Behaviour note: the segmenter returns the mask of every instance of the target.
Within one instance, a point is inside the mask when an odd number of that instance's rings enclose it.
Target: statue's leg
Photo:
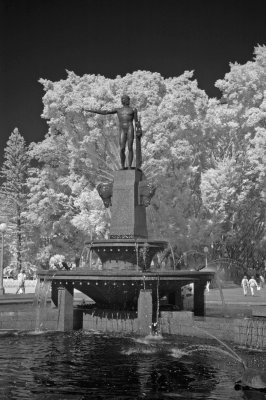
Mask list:
[[[136,153],[136,168],[139,169],[141,168],[142,163],[141,146],[141,137],[138,137],[136,134],[135,142],[136,140],[136,145],[135,149]]]
[[[128,167],[131,168],[133,160],[133,147],[134,133],[134,129],[132,124],[128,129]]]
[[[125,167],[125,156],[126,138],[126,132],[122,129],[120,129],[120,135],[119,139],[120,149],[120,154],[121,166],[123,170]]]

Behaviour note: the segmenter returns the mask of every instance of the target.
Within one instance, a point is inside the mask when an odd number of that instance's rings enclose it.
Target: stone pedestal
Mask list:
[[[63,287],[59,287],[58,290],[58,325],[57,330],[60,331],[66,331],[73,330],[73,288],[71,288],[67,289]]]
[[[194,285],[194,315],[197,316],[204,316],[205,314],[205,303],[204,298],[205,286],[205,282],[195,282]]]
[[[113,193],[112,200],[112,213],[110,233],[110,239],[130,238],[147,238],[146,210],[144,205],[139,205],[138,200],[138,187],[139,183],[142,179],[142,172],[133,168],[132,170],[124,170],[116,171],[114,175]]]
[[[152,290],[140,290],[138,301],[138,330],[141,335],[146,335],[150,334],[151,330],[152,322],[152,314],[153,310],[152,299]]]

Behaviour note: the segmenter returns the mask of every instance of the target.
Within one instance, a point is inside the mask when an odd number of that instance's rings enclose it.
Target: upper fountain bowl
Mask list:
[[[150,239],[127,239],[114,239],[90,241],[86,242],[82,255],[82,264],[89,267],[90,252],[94,252],[99,257],[102,264],[102,270],[124,270],[145,271],[150,270],[151,262],[156,253],[164,250],[168,245],[167,241]]]

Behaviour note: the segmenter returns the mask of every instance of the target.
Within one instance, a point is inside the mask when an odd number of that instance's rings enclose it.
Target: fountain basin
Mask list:
[[[103,270],[149,270],[151,262],[156,253],[162,251],[168,246],[168,241],[149,239],[128,239],[124,238],[122,239],[113,239],[89,241],[85,243],[84,249],[82,255],[82,264],[90,268],[90,252],[94,252],[101,260]]]
[[[159,297],[168,296],[170,303],[178,305],[178,294],[181,298],[181,287],[190,283],[194,283],[196,297],[198,292],[201,299],[204,303],[204,291],[207,281],[211,280],[213,276],[213,272],[190,271],[186,270],[170,271],[150,271],[146,272],[138,271],[133,271],[91,270],[87,268],[81,268],[74,271],[39,271],[38,275],[41,280],[51,280],[52,284],[52,295],[54,303],[57,304],[57,299],[56,294],[59,287],[64,287],[70,289],[74,288],[85,294],[95,301],[97,305],[114,306],[124,308],[136,307],[140,290],[146,289],[152,290],[154,294],[158,291]],[[171,300],[174,296],[175,300]],[[180,303],[180,310],[182,308]]]

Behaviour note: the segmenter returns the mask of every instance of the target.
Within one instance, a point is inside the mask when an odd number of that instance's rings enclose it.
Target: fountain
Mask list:
[[[168,245],[168,241],[152,239],[148,236],[146,217],[146,209],[149,205],[156,189],[146,178],[141,168],[141,148],[140,144],[141,130],[140,123],[136,120],[136,166],[124,168],[123,148],[120,152],[121,156],[122,169],[114,172],[113,182],[98,184],[98,192],[106,208],[111,207],[111,222],[109,239],[88,241],[85,245],[83,256],[83,268],[79,268],[74,271],[39,271],[39,280],[51,280],[53,302],[59,309],[60,317],[59,330],[73,330],[73,290],[77,289],[94,300],[98,315],[100,308],[110,315],[110,309],[120,313],[137,310],[137,322],[131,326],[134,331],[147,334],[150,326],[158,326],[160,298],[165,297],[173,310],[182,312],[183,306],[181,287],[194,282],[194,315],[201,316],[205,315],[204,293],[206,282],[212,279],[214,271],[164,270],[157,270],[151,267],[151,263],[154,256]],[[90,252],[98,256],[102,266],[99,270],[92,269]],[[79,314],[81,321],[76,325],[80,328],[83,324],[83,318],[89,310]]]

